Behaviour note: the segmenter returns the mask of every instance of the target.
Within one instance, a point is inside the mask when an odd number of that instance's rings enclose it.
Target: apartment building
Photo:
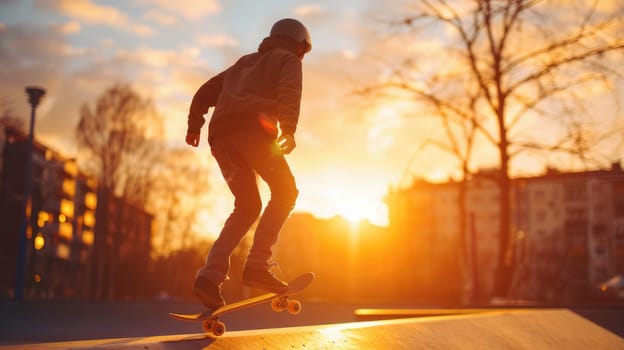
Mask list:
[[[618,163],[608,170],[565,173],[550,171],[542,176],[512,180],[511,227],[512,236],[510,247],[514,253],[516,266],[512,282],[511,296],[520,299],[547,300],[576,300],[593,298],[599,295],[598,285],[613,275],[624,272],[624,173]],[[413,183],[409,188],[390,191],[388,198],[390,229],[404,245],[403,258],[407,264],[422,265],[425,260],[434,265],[440,251],[452,250],[449,245],[457,245],[458,262],[462,267],[464,299],[474,300],[475,293],[485,298],[492,295],[499,248],[499,189],[495,180],[495,171],[474,174],[465,184],[465,228],[461,231],[460,200],[460,182],[435,184],[420,180]],[[412,280],[435,280],[435,273],[420,270],[418,275],[411,275]]]
[[[465,208],[464,229],[461,230],[462,219],[460,202],[461,194],[461,183],[453,181],[445,183],[430,183],[424,180],[417,180],[407,189],[391,190],[387,197],[389,213],[390,232],[396,236],[397,250],[404,266],[415,265],[420,267],[409,276],[412,282],[405,281],[405,288],[416,289],[437,289],[441,282],[446,279],[447,288],[455,288],[465,301],[480,299],[492,293],[498,254],[499,209],[499,189],[492,177],[492,171],[486,171],[474,176],[465,183],[463,198]],[[443,263],[447,265],[443,269],[433,268]],[[430,290],[431,294],[439,294],[439,290]]]
[[[139,294],[134,292],[136,279],[126,276],[132,271],[148,268],[151,248],[152,215],[115,197],[98,187],[97,182],[80,171],[75,160],[67,158],[43,144],[35,141],[32,157],[33,161],[31,199],[28,208],[29,217],[26,231],[27,245],[25,261],[24,297],[31,299],[54,299],[59,298],[84,299],[92,296],[103,295],[113,299],[117,295],[108,293],[113,282],[127,299]],[[23,198],[26,181],[26,164],[30,158],[27,135],[14,128],[5,128],[2,146],[2,170],[0,178],[0,238],[3,243],[0,247],[0,299],[11,299],[14,295],[18,257],[18,239],[24,227]],[[114,270],[100,270],[97,266],[120,267]],[[107,273],[105,278],[98,273]],[[104,284],[93,283],[102,280]],[[118,237],[115,241],[110,237]]]
[[[517,190],[522,199],[522,213],[518,226],[522,228],[522,239],[518,245],[518,264],[515,282],[516,290],[535,298],[556,299],[578,299],[595,297],[600,293],[598,287],[600,283],[617,274],[624,273],[622,262],[624,255],[624,174],[618,163],[609,170],[566,173],[550,171],[544,176],[517,180]]]
[[[31,199],[26,211],[30,214],[26,231],[27,243],[25,262],[25,298],[37,298],[77,297],[86,294],[86,283],[94,234],[96,199],[94,181],[78,171],[75,161],[64,157],[42,144],[35,142],[32,157],[33,161]],[[2,191],[0,195],[0,234],[4,242],[8,242],[3,248],[5,258],[0,267],[0,275],[2,294],[10,298],[14,287],[18,255],[18,238],[23,229],[24,220],[22,211],[27,159],[29,159],[27,136],[15,129],[7,128],[5,132],[3,151]]]

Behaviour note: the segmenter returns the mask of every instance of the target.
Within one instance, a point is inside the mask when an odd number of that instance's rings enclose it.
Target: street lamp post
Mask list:
[[[26,162],[25,185],[24,191],[22,212],[24,216],[23,223],[20,231],[18,253],[17,269],[16,273],[15,300],[21,300],[23,296],[24,279],[26,262],[27,242],[27,230],[32,212],[32,202],[31,205],[31,214],[27,213],[32,181],[32,176],[34,141],[35,111],[45,93],[43,88],[31,86],[24,89],[28,95],[31,108],[31,113],[30,128],[28,144],[28,150]]]

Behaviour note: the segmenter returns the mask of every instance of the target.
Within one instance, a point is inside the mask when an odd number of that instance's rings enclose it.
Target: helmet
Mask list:
[[[283,36],[288,37],[294,40],[299,43],[304,42],[306,45],[306,53],[311,50],[312,46],[310,35],[306,27],[298,20],[289,18],[285,18],[275,22],[271,29],[270,36],[272,37],[279,36]]]

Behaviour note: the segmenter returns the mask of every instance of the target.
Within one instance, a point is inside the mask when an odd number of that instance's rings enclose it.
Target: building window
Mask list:
[[[46,224],[51,221],[52,217],[51,216],[48,212],[44,211],[40,211],[38,214],[38,218],[37,223],[38,227],[41,228],[45,227]]]
[[[75,181],[72,179],[64,179],[62,184],[63,192],[68,198],[72,198],[75,196],[76,186]]]
[[[603,223],[597,223],[593,225],[593,233],[596,235],[605,235],[607,232],[607,225]]]
[[[66,244],[61,243],[56,246],[56,254],[58,258],[65,259],[65,260],[69,259],[71,251],[69,246]]]
[[[596,244],[595,251],[596,255],[597,255],[601,256],[606,254],[606,250],[604,245],[602,244],[598,244],[597,246]]]
[[[569,208],[567,209],[566,210],[566,217],[567,221],[572,222],[586,222],[587,220],[587,212],[585,208]]]
[[[89,246],[93,245],[94,239],[94,235],[93,231],[87,230],[86,230],[82,232],[82,240],[85,245],[89,245]]]
[[[585,201],[586,199],[586,191],[585,186],[581,185],[570,185],[565,188],[565,200],[568,201]]]
[[[604,280],[609,277],[608,274],[608,269],[603,265],[601,265],[595,270],[596,274],[596,278],[599,280]]]
[[[95,193],[91,192],[87,192],[85,195],[85,206],[90,209],[94,210],[96,208],[97,202],[97,197]]]
[[[61,210],[61,214],[65,216],[67,218],[69,218],[73,217],[74,213],[74,203],[71,201],[66,199],[62,199],[61,202],[60,208]]]
[[[95,217],[93,211],[86,210],[84,214],[84,222],[85,226],[92,228],[95,226]]]
[[[539,200],[543,199],[544,197],[544,191],[542,189],[538,189],[533,193],[535,194],[535,198]]]
[[[624,245],[624,225],[620,224],[621,225],[616,226],[615,231],[615,240],[616,244],[620,245]]]
[[[67,240],[71,240],[73,236],[73,227],[71,223],[67,222],[64,222],[59,224],[59,232],[58,230],[59,237],[61,237]]]
[[[64,170],[66,174],[72,177],[76,177],[77,173],[78,172],[76,163],[73,161],[68,161],[64,163]]]
[[[592,187],[592,191],[595,193],[600,194],[602,191],[602,186],[599,184],[594,184]]]
[[[623,218],[624,216],[624,201],[620,200],[616,200],[614,204],[614,216],[619,218]]]
[[[497,204],[500,200],[500,195],[498,194],[493,194],[491,197],[493,203]]]
[[[544,222],[546,219],[546,212],[543,210],[538,210],[536,214],[536,221],[540,223]]]

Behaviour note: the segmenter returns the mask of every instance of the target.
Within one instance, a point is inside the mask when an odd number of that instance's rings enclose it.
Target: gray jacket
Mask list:
[[[302,61],[295,53],[293,43],[285,38],[269,37],[263,40],[257,52],[243,56],[232,66],[204,83],[194,95],[190,108],[188,119],[188,131],[199,134],[205,121],[204,116],[213,105],[215,108],[209,124],[209,140],[229,131],[242,129],[259,130],[274,138],[278,136],[278,123],[282,133],[294,135],[298,121],[302,88]]]

